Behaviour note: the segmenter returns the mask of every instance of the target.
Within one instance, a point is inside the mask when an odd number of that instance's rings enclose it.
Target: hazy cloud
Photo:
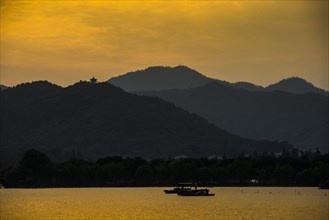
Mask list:
[[[34,79],[41,76],[54,82],[64,85],[95,75],[102,81],[119,74],[153,65],[175,65],[182,64],[190,66],[207,75],[229,81],[248,81],[263,85],[294,75],[300,76],[323,88],[328,88],[328,2],[324,1],[244,1],[229,2],[223,1],[147,1],[142,2],[126,1],[9,1],[1,1],[1,62],[3,66],[1,79],[2,83],[10,85]]]

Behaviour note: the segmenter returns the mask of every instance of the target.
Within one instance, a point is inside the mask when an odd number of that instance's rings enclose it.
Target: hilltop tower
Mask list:
[[[97,79],[94,77],[93,76],[90,80],[90,83],[97,83]]]

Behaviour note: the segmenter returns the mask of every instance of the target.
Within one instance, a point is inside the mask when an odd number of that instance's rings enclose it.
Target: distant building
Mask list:
[[[219,154],[213,154],[211,155],[210,155],[206,158],[209,160],[214,160],[212,159],[219,160],[223,160],[223,157],[218,155]]]
[[[97,83],[97,79],[94,77],[93,76],[90,80],[91,83]]]
[[[173,158],[176,160],[185,159],[190,158],[188,156],[184,155],[180,154],[182,155],[178,155]]]
[[[281,152],[275,152],[274,154],[275,158],[277,158],[282,157],[283,153]]]

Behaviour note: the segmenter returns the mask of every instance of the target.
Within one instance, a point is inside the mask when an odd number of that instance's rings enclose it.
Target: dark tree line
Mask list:
[[[274,186],[315,186],[329,180],[329,154],[321,155],[320,152],[301,152],[294,151],[284,152],[278,157],[271,154],[244,156],[238,156],[233,158],[213,159],[202,158],[194,159],[190,158],[184,159],[160,159],[146,160],[138,157],[134,158],[115,156],[101,158],[94,162],[88,161],[81,159],[73,159],[60,163],[54,163],[43,153],[33,149],[26,152],[17,167],[1,168],[0,181],[5,187],[85,187],[92,186],[96,187],[115,186],[171,186],[179,182],[187,181],[196,182],[200,185],[227,186],[253,185]]]

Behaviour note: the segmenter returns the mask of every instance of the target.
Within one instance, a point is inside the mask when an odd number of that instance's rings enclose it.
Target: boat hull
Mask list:
[[[184,194],[176,193],[180,196],[215,196],[215,194],[214,193],[208,194],[206,194],[202,195],[204,194],[199,195],[195,194]]]
[[[193,191],[179,192],[177,193],[178,195],[183,196],[213,196],[216,194],[214,193],[210,193],[209,190],[191,190]]]

